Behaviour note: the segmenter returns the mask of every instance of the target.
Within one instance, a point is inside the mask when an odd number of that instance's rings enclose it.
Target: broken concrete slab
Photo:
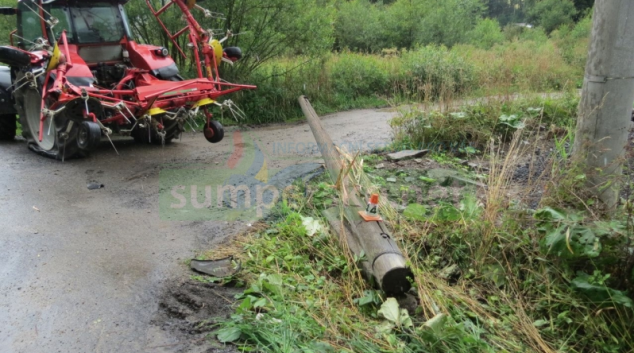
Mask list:
[[[218,278],[225,278],[233,276],[238,273],[241,269],[241,261],[234,262],[233,255],[225,258],[216,260],[202,260],[192,259],[190,263],[190,268],[195,271],[209,275]]]
[[[454,178],[460,176],[460,174],[457,170],[438,168],[434,168],[436,169],[431,169],[427,171],[427,177],[436,180],[440,185],[446,186],[452,182]]]
[[[404,160],[412,158],[416,158],[421,157],[425,155],[430,151],[428,150],[405,150],[394,153],[391,153],[386,156],[391,160],[397,161]]]
[[[486,187],[484,184],[471,179],[465,176],[459,171],[450,169],[436,168],[427,171],[427,177],[436,180],[440,185],[445,186],[450,186],[457,182],[459,186],[464,186],[468,184],[473,185],[480,187]]]
[[[453,278],[456,278],[460,276],[461,271],[459,266],[455,264],[450,265],[444,268],[438,273],[438,277],[443,278],[441,279],[449,280]]]
[[[476,171],[488,172],[489,170],[489,168],[481,165],[482,164],[470,162],[472,163],[468,163],[468,167]]]

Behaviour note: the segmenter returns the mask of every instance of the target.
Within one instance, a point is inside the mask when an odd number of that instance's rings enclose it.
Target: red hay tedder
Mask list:
[[[255,89],[255,86],[234,84],[221,80],[218,69],[222,61],[232,63],[243,57],[238,47],[223,48],[222,43],[231,35],[230,31],[219,41],[211,31],[202,28],[190,11],[197,10],[210,14],[193,0],[164,0],[162,8],[154,7],[152,0],[145,0],[150,10],[182,56],[187,56],[175,39],[185,35],[197,69],[198,79],[184,80],[166,48],[136,43],[133,39],[123,5],[129,0],[20,0],[15,8],[0,8],[0,14],[17,16],[17,32],[12,32],[12,46],[0,47],[0,62],[8,65],[0,68],[0,139],[14,139],[17,114],[30,149],[45,156],[61,159],[85,155],[98,146],[103,136],[109,139],[112,134],[132,136],[137,142],[162,144],[170,142],[184,131],[184,124],[199,114],[207,116],[203,134],[209,142],[216,143],[223,139],[223,128],[219,122],[213,120],[209,109],[220,96],[244,89]],[[183,13],[184,28],[175,33],[170,33],[159,16],[175,6]],[[20,41],[13,47],[13,37]]]

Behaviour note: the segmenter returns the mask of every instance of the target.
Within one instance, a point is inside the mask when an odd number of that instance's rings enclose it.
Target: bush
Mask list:
[[[585,65],[587,58],[589,39],[592,28],[592,20],[591,13],[572,27],[564,26],[553,32],[552,35],[562,52],[563,57],[570,65],[582,67]]]
[[[384,12],[377,7],[370,4],[368,0],[356,0],[342,3],[339,9],[335,25],[335,30],[337,34],[337,47],[368,52],[377,52],[391,44],[386,39],[387,34],[384,26],[385,20]]]
[[[548,42],[548,36],[544,30],[544,29],[540,27],[534,28],[527,28],[522,31],[519,36],[519,41],[531,41],[542,44]]]
[[[517,41],[496,46],[490,50],[484,50],[469,46],[458,46],[453,48],[466,60],[477,68],[474,90],[480,90],[485,95],[490,95],[496,92],[503,93],[526,91],[540,91],[559,90],[565,87],[574,86],[578,79],[583,77],[583,66],[572,66],[564,60],[554,43],[550,41],[543,43],[531,41]]]
[[[510,101],[492,99],[454,109],[447,112],[433,111],[429,112],[417,109],[402,111],[400,115],[390,121],[395,137],[394,145],[416,149],[420,149],[426,146],[438,146],[444,148],[440,152],[448,152],[451,147],[468,145],[479,150],[484,150],[492,139],[496,141],[509,139],[516,130],[524,127],[528,131],[542,125],[549,126],[553,124],[564,127],[574,124],[579,97],[574,93],[555,98],[528,97]]]
[[[428,46],[402,54],[402,64],[399,81],[402,92],[409,97],[421,99],[432,99],[463,94],[472,88],[475,69],[473,65],[454,51],[449,51],[446,47]]]
[[[243,81],[259,86],[257,90],[249,91],[240,91],[230,97],[245,112],[249,122],[266,123],[292,120],[303,116],[296,99],[301,95],[306,95],[315,101],[328,103],[330,99],[326,92],[329,92],[326,67],[327,58],[310,60],[304,57],[298,57],[293,60],[282,59],[274,63],[270,63],[262,66],[255,71]]]
[[[573,1],[569,0],[543,0],[536,3],[528,12],[528,18],[535,24],[540,25],[548,34],[563,25],[567,25],[573,23],[573,19],[577,12]]]
[[[478,23],[474,29],[467,34],[468,43],[473,45],[481,49],[489,49],[496,44],[499,44],[505,41],[505,37],[497,20],[485,19]]]
[[[385,59],[375,56],[347,53],[337,57],[331,65],[331,77],[333,90],[338,93],[352,99],[358,98],[362,96],[385,95],[389,93],[389,81],[388,72],[385,66]]]
[[[471,45],[457,45],[450,50],[445,47],[429,46],[409,51],[393,51],[387,56],[343,52],[339,54],[327,55],[321,58],[295,57],[284,58],[262,65],[249,76],[239,80],[257,85],[259,90],[238,92],[230,97],[246,112],[249,122],[264,123],[292,120],[303,117],[297,102],[298,95],[308,95],[319,115],[349,109],[386,106],[388,98],[408,102],[417,102],[438,100],[446,102],[466,96],[487,96],[520,92],[542,92],[574,87],[583,76],[583,65],[579,62],[573,66],[564,59],[558,41],[549,40],[544,43],[529,41],[506,42],[495,46],[488,51]],[[234,121],[225,114],[224,124]]]

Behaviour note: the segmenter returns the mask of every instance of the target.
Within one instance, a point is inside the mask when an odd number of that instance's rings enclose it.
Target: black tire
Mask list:
[[[155,129],[149,129],[151,130],[148,134],[148,124],[143,128],[137,127],[132,131],[131,135],[137,143],[162,145],[163,141]],[[183,124],[175,120],[165,119],[161,119],[159,116],[158,120],[162,122],[165,134],[164,143],[169,145],[174,139],[179,137],[184,130]],[[183,78],[179,75],[169,78],[169,81],[183,81]]]
[[[240,60],[243,56],[241,49],[238,47],[228,47],[224,49],[224,52],[230,60],[235,61],[236,61]]]
[[[91,121],[84,121],[79,124],[78,128],[77,139],[77,145],[80,150],[87,151],[91,151],[97,148],[101,141],[101,130],[100,126],[96,123]]]
[[[43,140],[39,142],[39,124],[41,108],[41,95],[40,90],[27,86],[14,93],[15,100],[23,135],[27,139],[28,149],[43,156],[60,160],[86,156],[86,153],[78,148],[76,141],[77,133],[77,124],[69,119],[63,114],[57,115],[53,121],[53,126],[50,126],[51,120],[47,119],[44,126],[43,136]],[[19,74],[16,80],[20,80],[24,74]],[[61,139],[60,135],[66,135],[66,139]],[[69,130],[69,124],[73,124]]]
[[[147,144],[151,143],[154,144],[159,145],[163,144],[161,137],[155,129],[151,129],[150,133],[148,133],[148,124],[146,123],[144,128],[137,127],[133,130],[131,135],[137,143],[142,143]],[[163,131],[165,132],[164,144],[169,144],[176,138],[178,138],[183,130],[183,126],[178,121],[174,120],[167,119],[163,119],[162,123],[164,127]]]
[[[24,52],[12,47],[6,46],[0,46],[0,62],[7,64],[12,67],[18,67],[29,66],[31,62],[30,56]]]
[[[0,141],[10,141],[14,140],[16,134],[17,126],[17,119],[15,114],[6,114],[4,115],[0,115]]]
[[[224,137],[224,130],[222,125],[217,121],[209,121],[209,125],[206,125],[203,132],[206,139],[211,143],[217,143],[221,141]]]

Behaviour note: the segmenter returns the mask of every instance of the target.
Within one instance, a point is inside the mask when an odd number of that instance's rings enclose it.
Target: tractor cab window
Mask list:
[[[55,41],[59,40],[63,31],[65,30],[67,37],[70,41],[74,37],[73,34],[74,33],[71,24],[71,17],[69,12],[67,8],[54,7],[50,10],[50,14],[54,17],[59,21],[52,29],[52,33]]]
[[[37,39],[43,37],[40,17],[26,6],[24,2],[20,2],[18,5],[18,26],[19,46],[22,48],[30,48]]]
[[[91,3],[90,6],[71,7],[70,11],[75,30],[76,39],[79,44],[99,43],[108,42],[117,42],[122,39],[124,32],[124,28],[122,19],[117,7],[108,3],[98,4]]]

